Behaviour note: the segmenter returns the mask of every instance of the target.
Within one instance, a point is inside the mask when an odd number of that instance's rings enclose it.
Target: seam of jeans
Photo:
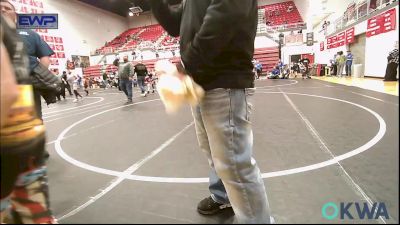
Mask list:
[[[231,158],[231,163],[233,167],[233,170],[237,180],[239,181],[239,185],[241,186],[241,190],[244,198],[246,200],[245,205],[246,203],[246,207],[250,214],[252,218],[254,218],[254,214],[251,206],[249,202],[248,193],[247,193],[242,180],[239,175],[237,165],[237,158],[235,153],[233,150],[233,145],[234,147],[233,140],[235,136],[235,125],[233,125],[229,128],[231,129],[231,133],[229,150],[228,150],[231,155],[230,160]],[[230,101],[230,110],[232,119],[233,121],[233,109],[232,100],[233,96],[231,91],[229,93],[231,94],[229,95]]]
[[[232,90],[228,89],[227,92],[228,90],[229,106],[229,125],[230,127],[234,127],[233,115],[232,108]]]
[[[244,97],[245,101],[246,115],[246,120],[249,121],[250,121],[249,106],[248,100],[247,98],[248,94],[248,90],[246,89],[244,89]]]

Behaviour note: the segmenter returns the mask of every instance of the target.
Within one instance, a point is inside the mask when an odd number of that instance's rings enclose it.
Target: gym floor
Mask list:
[[[257,89],[254,100],[255,109],[252,116],[254,139],[254,156],[263,174],[272,215],[277,223],[399,223],[399,101],[398,96],[317,80],[292,79],[288,80],[262,80],[256,82]],[[78,103],[73,103],[71,98],[49,106],[43,106],[44,117],[48,135],[47,149],[50,154],[48,164],[51,206],[60,223],[234,223],[233,211],[229,209],[218,215],[204,216],[197,213],[196,208],[199,201],[208,196],[208,162],[198,146],[190,108],[186,107],[173,116],[167,115],[157,93],[141,98],[138,92],[134,93],[134,104],[125,106],[126,97],[115,89],[101,90],[91,90],[91,95]],[[381,218],[375,220],[359,219],[354,205],[349,209],[355,220],[335,218],[329,221],[322,216],[321,209],[328,202],[339,203],[385,203],[390,219]]]

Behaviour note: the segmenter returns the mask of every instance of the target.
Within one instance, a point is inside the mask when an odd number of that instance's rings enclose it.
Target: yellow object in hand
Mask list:
[[[168,114],[176,113],[181,107],[184,103],[188,103],[193,106],[199,104],[204,95],[204,91],[199,85],[195,83],[191,77],[186,75],[181,79],[177,70],[176,66],[168,61],[164,60],[162,61],[158,61],[155,66],[156,74],[160,77],[157,86],[157,90],[164,105]]]

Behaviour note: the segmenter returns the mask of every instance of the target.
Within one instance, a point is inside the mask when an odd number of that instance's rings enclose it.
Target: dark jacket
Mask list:
[[[148,75],[147,67],[143,64],[141,63],[139,63],[135,65],[134,70],[134,72],[138,75],[136,76],[144,77]]]
[[[206,90],[218,88],[247,88],[254,87],[254,74],[252,73],[253,65],[251,61],[254,53],[254,40],[256,35],[258,14],[257,7],[257,0],[187,0],[177,8],[174,9],[167,5],[166,0],[150,0],[153,13],[162,26],[164,27],[171,36],[180,36],[180,48],[182,61],[186,70],[193,78],[198,83]]]

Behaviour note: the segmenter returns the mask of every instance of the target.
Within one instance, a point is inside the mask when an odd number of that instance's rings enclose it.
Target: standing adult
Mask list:
[[[346,76],[351,76],[352,72],[351,68],[352,68],[353,61],[354,57],[350,50],[347,51],[346,62],[346,66],[345,68],[346,72]]]
[[[252,155],[253,136],[250,118],[252,105],[251,100],[254,93],[254,79],[252,59],[254,52],[254,42],[257,29],[258,7],[257,0],[232,0],[204,1],[186,0],[176,8],[172,8],[166,1],[150,0],[153,13],[156,18],[171,36],[180,36],[181,59],[188,74],[206,91],[204,99],[197,107],[192,108],[198,140],[200,147],[207,155],[210,167],[210,183],[209,188],[211,195],[200,202],[197,208],[199,213],[208,215],[220,212],[223,208],[232,207],[239,223],[270,223],[269,206],[263,180],[259,169]]]
[[[17,31],[23,42],[27,53],[29,57],[29,67],[31,75],[35,77],[34,72],[35,68],[39,67],[43,67],[46,69],[48,69],[50,65],[50,57],[55,53],[45,41],[41,38],[39,34],[32,30],[22,29]],[[42,119],[42,113],[41,94],[38,90],[34,88],[34,95],[36,111],[40,119]]]
[[[339,51],[341,52],[338,52],[338,54],[336,58],[337,69],[337,73],[338,77],[342,77],[344,68],[346,61],[346,55],[345,57],[343,51]]]
[[[146,66],[142,63],[139,63],[135,65],[134,70],[135,73],[137,78],[137,82],[141,91],[141,96],[145,97],[147,95],[147,91],[145,83],[145,78],[148,74],[148,71]]]
[[[20,47],[24,44],[19,38],[15,30],[14,31],[16,14],[14,5],[10,2],[5,0],[0,0],[0,7],[1,13],[0,26],[1,93],[1,122],[0,126],[1,180],[1,185],[0,192],[1,198],[0,217],[1,223],[5,223],[6,211],[10,207],[10,202],[13,207],[8,215],[12,216],[10,223],[20,224],[25,223],[55,223],[56,221],[50,209],[49,202],[47,175],[47,170],[44,157],[45,145],[45,128],[42,121],[38,116],[35,109],[31,82],[30,80],[29,59]],[[3,91],[7,91],[6,95],[3,95]],[[5,89],[3,85],[8,85]]]
[[[72,96],[73,95],[71,90],[71,86],[69,82],[68,81],[68,76],[66,71],[63,71],[62,80],[63,82],[64,80],[65,86],[65,87],[68,91],[70,96]],[[65,88],[64,91],[65,93]]]
[[[118,75],[119,73],[119,81],[120,89],[124,92],[128,99],[126,103],[126,104],[130,104],[133,102],[132,97],[133,96],[132,89],[132,83],[134,72],[132,66],[132,65],[128,60],[128,56],[124,56],[123,59],[123,63],[120,63],[119,68]]]
[[[390,52],[388,58],[387,56],[388,61],[384,81],[397,81],[397,71],[399,64],[399,55],[398,44],[396,44],[395,49]]]
[[[337,74],[337,64],[336,59],[338,55],[338,53],[336,53],[335,55],[334,53],[333,59],[330,60],[332,67],[332,71],[331,75],[336,76]]]

